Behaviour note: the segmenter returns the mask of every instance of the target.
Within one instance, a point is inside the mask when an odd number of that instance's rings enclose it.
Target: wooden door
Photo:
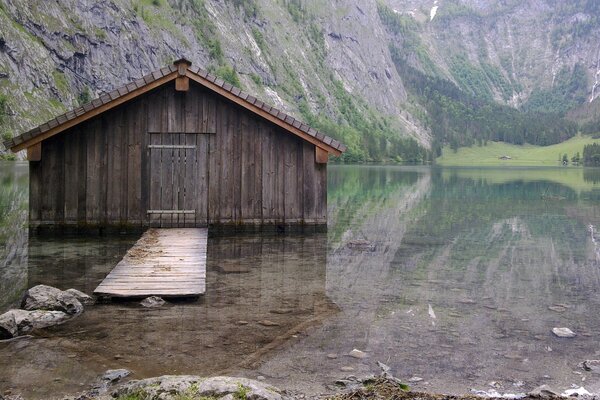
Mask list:
[[[207,202],[208,198],[207,189],[208,141],[206,135],[178,133],[158,133],[149,135],[148,157],[150,165],[149,172],[149,207],[147,211],[151,227],[199,227],[207,225]]]

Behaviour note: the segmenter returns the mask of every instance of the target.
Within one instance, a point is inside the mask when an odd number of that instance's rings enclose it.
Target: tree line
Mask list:
[[[593,143],[584,146],[583,153],[583,162],[585,166],[589,166],[600,167],[600,143]]]
[[[392,45],[390,50],[397,69],[408,91],[419,99],[426,109],[428,116],[426,122],[437,142],[437,147],[448,145],[455,149],[476,144],[482,145],[489,141],[500,141],[520,145],[526,143],[545,146],[562,142],[576,135],[578,128],[576,123],[567,120],[559,113],[545,113],[534,111],[524,112],[511,107],[498,104],[491,100],[476,97],[463,91],[451,81],[437,76],[428,75],[413,67],[403,55],[402,50]]]

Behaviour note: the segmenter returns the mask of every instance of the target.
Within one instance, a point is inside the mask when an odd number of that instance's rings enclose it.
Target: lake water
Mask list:
[[[394,375],[406,381],[415,376],[424,380],[410,384],[415,389],[447,393],[469,393],[471,389],[490,390],[512,393],[524,392],[543,383],[562,391],[576,385],[600,393],[600,375],[585,371],[577,365],[585,359],[600,359],[600,188],[600,171],[571,168],[509,169],[455,169],[385,166],[329,166],[329,228],[327,233],[283,236],[230,236],[209,238],[206,295],[198,301],[174,302],[161,309],[146,310],[133,301],[90,306],[81,317],[23,340],[0,343],[0,389],[24,394],[27,398],[44,399],[89,388],[105,369],[128,368],[139,378],[168,374],[264,376],[270,384],[311,394],[332,390],[334,380],[350,375],[363,376],[379,372],[377,360],[389,365]],[[24,290],[39,283],[91,292],[138,237],[29,237],[26,229],[27,167],[23,164],[0,164],[0,307],[2,312],[16,303]],[[568,327],[578,334],[574,339],[560,339],[551,333],[553,327]],[[355,348],[368,353],[363,360],[345,355]]]

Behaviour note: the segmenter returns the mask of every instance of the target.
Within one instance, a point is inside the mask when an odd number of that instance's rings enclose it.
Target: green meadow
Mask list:
[[[573,155],[578,152],[582,155],[584,145],[596,142],[600,143],[600,139],[594,139],[589,136],[578,135],[564,142],[550,146],[520,145],[516,145],[499,142],[488,142],[487,145],[458,148],[457,152],[445,146],[442,151],[442,155],[436,159],[436,163],[443,166],[556,166],[561,165],[558,158],[567,153],[569,161]],[[507,156],[511,158],[507,160],[499,159],[503,156]]]

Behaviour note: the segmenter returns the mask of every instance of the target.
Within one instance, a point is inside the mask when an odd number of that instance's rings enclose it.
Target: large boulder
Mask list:
[[[194,398],[201,398],[206,397],[222,399],[239,398],[241,397],[254,400],[289,400],[280,390],[265,383],[244,378],[224,377],[203,378],[196,376],[162,376],[156,378],[152,378],[130,382],[122,386],[113,393],[114,397],[143,393],[148,398],[166,400],[178,399],[185,395]]]
[[[35,311],[29,311],[29,318],[32,323],[34,329],[40,329],[61,324],[67,321],[73,317],[73,315],[69,315],[61,311],[34,310]]]
[[[83,305],[73,294],[56,288],[45,285],[38,285],[26,291],[21,303],[21,308],[25,310],[35,310],[60,311],[70,315],[75,315],[80,314],[83,310]]]
[[[0,315],[0,339],[7,339],[28,334],[35,329],[40,329],[56,325],[61,324],[72,318],[72,316],[60,311],[33,310],[33,311],[14,309]]]
[[[9,339],[18,336],[18,330],[17,325],[15,320],[15,316],[13,312],[15,310],[12,310],[0,315],[0,339]]]
[[[14,309],[0,315],[0,339],[7,339],[27,334],[34,329],[34,324],[29,311]]]

